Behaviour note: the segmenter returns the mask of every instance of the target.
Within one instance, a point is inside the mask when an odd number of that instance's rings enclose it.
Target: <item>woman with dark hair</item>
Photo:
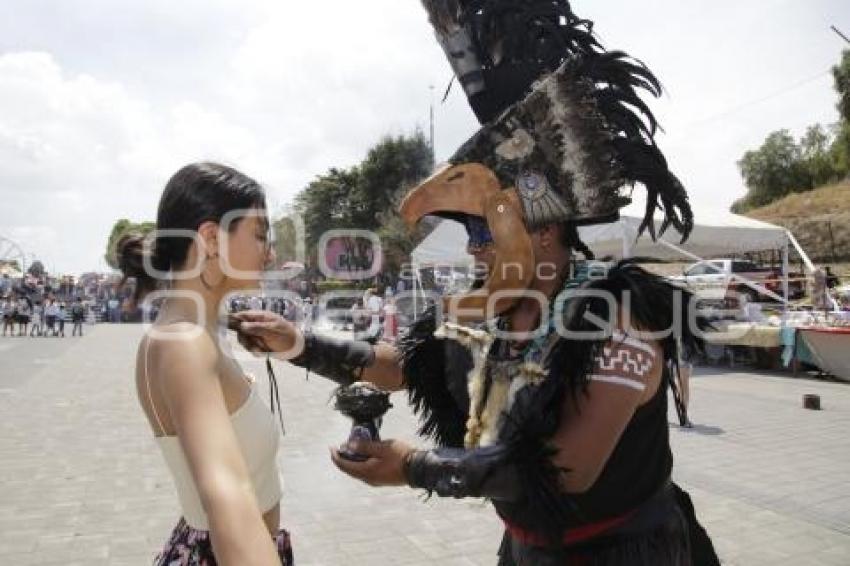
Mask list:
[[[261,403],[257,387],[232,358],[224,354],[217,338],[221,329],[219,314],[229,293],[257,287],[261,271],[273,258],[268,235],[269,228],[263,189],[256,181],[229,167],[212,163],[195,163],[182,168],[169,181],[160,199],[155,232],[152,236],[126,235],[117,246],[119,265],[126,279],[135,278],[135,303],[151,292],[166,287],[157,317],[139,346],[136,365],[137,395],[174,480],[183,515],[155,564],[172,566],[209,564],[268,565],[293,563],[289,534],[279,527],[280,480],[277,460],[280,432],[270,411]]]

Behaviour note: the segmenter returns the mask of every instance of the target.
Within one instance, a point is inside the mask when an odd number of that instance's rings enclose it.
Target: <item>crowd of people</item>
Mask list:
[[[87,309],[79,296],[69,305],[62,301],[50,298],[42,301],[34,301],[26,295],[18,296],[14,295],[0,299],[0,316],[3,322],[2,336],[57,337],[65,337],[65,322],[70,322],[73,326],[71,336],[83,336],[83,324],[86,319]]]

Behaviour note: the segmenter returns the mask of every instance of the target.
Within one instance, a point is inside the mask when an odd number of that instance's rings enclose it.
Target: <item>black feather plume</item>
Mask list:
[[[423,5],[429,14],[430,20],[437,33],[441,35],[447,35],[459,26],[463,11],[459,0],[422,0]]]
[[[473,365],[471,356],[465,348],[454,340],[434,338],[433,334],[437,330],[435,309],[431,309],[415,322],[401,337],[398,345],[410,404],[420,420],[419,435],[431,438],[441,446],[463,448],[469,405],[466,377]]]
[[[639,235],[648,230],[653,241],[671,225],[682,235],[682,242],[686,241],[693,227],[693,214],[686,191],[677,177],[670,171],[666,160],[655,141],[655,135],[659,127],[656,119],[649,107],[640,97],[640,91],[658,98],[663,91],[660,82],[644,64],[619,51],[588,55],[576,65],[576,78],[590,81],[593,85],[592,91],[587,95],[594,99],[599,113],[603,116],[612,135],[616,158],[624,179],[633,184],[640,183],[647,189],[647,203],[644,218],[639,228]],[[662,210],[664,217],[658,235],[655,230],[654,215],[656,210]]]
[[[562,90],[570,93],[570,103],[581,107],[592,104],[599,113],[595,123],[582,123],[579,136],[585,144],[584,150],[598,162],[587,167],[599,181],[600,193],[618,192],[624,183],[644,185],[648,193],[647,208],[639,232],[648,231],[653,240],[672,225],[686,240],[693,226],[693,214],[683,185],[669,169],[663,155],[656,145],[655,136],[660,128],[656,118],[642,96],[659,97],[663,91],[661,83],[645,64],[621,51],[606,51],[593,33],[593,23],[574,14],[568,0],[423,0],[439,35],[461,29],[468,35],[480,65],[485,89],[469,95],[470,104],[481,122],[490,124],[506,110],[529,95],[534,83],[564,66],[569,70],[564,79],[575,82],[576,88]],[[566,174],[551,180],[567,199],[570,186]],[[611,142],[603,147],[588,133],[591,128],[604,133]],[[653,216],[660,209],[664,216],[658,235],[655,229]],[[610,203],[622,205],[610,194],[598,208],[602,210]],[[606,169],[615,170],[620,184],[610,183],[615,175],[601,173]],[[571,95],[583,85],[584,89],[580,97]],[[600,221],[607,221],[612,214],[600,214]]]
[[[682,235],[682,243],[686,240],[693,228],[694,218],[687,194],[681,182],[669,169],[665,158],[656,146],[639,139],[631,139],[623,137],[613,140],[617,150],[618,160],[623,168],[625,177],[633,183],[642,183],[647,188],[647,204],[644,218],[639,228],[639,234],[648,229],[653,241],[656,237],[654,223],[654,214],[656,210],[662,210],[664,214],[659,236],[671,225]]]

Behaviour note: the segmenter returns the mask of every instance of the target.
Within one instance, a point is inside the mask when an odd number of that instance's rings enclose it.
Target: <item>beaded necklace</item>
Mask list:
[[[481,361],[474,366],[469,385],[470,401],[470,415],[466,425],[465,446],[471,448],[493,444],[498,438],[499,423],[505,412],[510,409],[517,391],[528,385],[540,384],[546,378],[546,372],[542,365],[546,353],[556,338],[556,331],[554,309],[560,292],[578,287],[588,278],[580,276],[565,280],[554,301],[550,301],[548,312],[547,330],[528,342],[517,356],[500,356],[494,360],[490,355],[490,350],[493,344],[492,336],[478,351],[473,351],[473,357]],[[504,331],[509,329],[509,319],[506,314],[496,321],[497,328]],[[502,348],[510,348],[506,341],[498,344]]]

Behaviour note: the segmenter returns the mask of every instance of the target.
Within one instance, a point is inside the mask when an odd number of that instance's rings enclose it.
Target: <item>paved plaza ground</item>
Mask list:
[[[84,338],[0,338],[0,565],[148,565],[178,519],[177,501],[168,473],[135,400],[133,367],[141,326],[87,326]],[[670,428],[675,456],[674,478],[687,488],[726,565],[850,565],[850,385],[772,375],[702,369],[692,381],[692,416],[697,426],[690,430]],[[292,533],[298,565],[493,565],[501,531],[497,518],[483,503],[471,501],[424,500],[409,489],[371,489],[338,473],[328,459],[328,447],[345,439],[350,424],[327,405],[332,385],[314,375],[307,381],[302,370],[276,362],[287,428],[279,458],[285,479],[282,520]],[[415,420],[399,395],[384,427],[385,435],[411,439]],[[815,413],[800,408],[803,393],[821,394],[824,411]],[[263,365],[253,360],[245,366],[265,381]]]

